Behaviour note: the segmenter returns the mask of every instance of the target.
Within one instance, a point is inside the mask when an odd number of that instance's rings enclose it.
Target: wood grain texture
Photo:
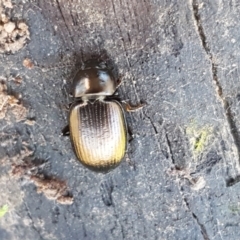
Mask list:
[[[11,214],[6,214],[7,220],[0,222],[0,239],[106,239],[239,239],[239,145],[239,37],[239,5],[237,1],[219,0],[204,1],[192,0],[188,1],[164,0],[127,0],[49,1],[45,0],[27,1],[18,0],[12,9],[7,9],[12,18],[24,18],[29,27],[32,38],[23,50],[13,55],[0,55],[2,78],[6,79],[11,93],[21,93],[23,102],[29,110],[29,119],[34,119],[37,123],[31,127],[24,122],[7,122],[5,118],[1,123],[0,160],[4,157],[1,170],[1,180],[0,207],[8,201],[11,208]],[[70,83],[73,76],[85,60],[92,58],[110,59],[118,77],[122,77],[123,82],[119,90],[120,97],[133,103],[143,100],[146,104],[141,111],[127,115],[127,121],[133,135],[126,157],[118,168],[105,175],[93,173],[79,164],[72,150],[69,139],[60,138],[61,128],[67,123],[67,114],[61,107],[69,101],[64,83]],[[8,174],[12,161],[17,158],[22,161],[42,159],[47,163],[38,170],[44,174],[54,174],[67,181],[74,196],[74,203],[70,206],[62,206],[48,200],[44,196],[37,194],[33,186],[11,179]],[[27,57],[37,64],[49,69],[45,71],[38,67],[31,70],[23,68],[22,61]],[[23,80],[21,85],[16,85],[12,77],[20,75]],[[34,155],[26,157],[22,153],[25,148],[31,149]],[[58,65],[54,70],[49,67]]]

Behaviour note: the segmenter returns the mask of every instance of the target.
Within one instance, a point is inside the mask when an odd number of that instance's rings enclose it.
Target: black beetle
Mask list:
[[[72,94],[75,101],[70,105],[69,118],[69,125],[63,129],[63,134],[66,135],[70,134],[72,145],[76,155],[82,164],[91,169],[97,171],[108,171],[119,165],[125,154],[127,146],[127,126],[122,104],[124,104],[126,111],[133,111],[142,107],[141,104],[135,107],[131,107],[128,103],[117,100],[115,93],[121,82],[115,81],[112,71],[108,68],[104,62],[89,61],[86,64],[84,69],[78,71],[73,80],[72,87]]]

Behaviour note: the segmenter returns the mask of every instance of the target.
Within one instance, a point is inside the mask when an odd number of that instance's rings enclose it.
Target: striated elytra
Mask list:
[[[108,171],[119,165],[125,154],[127,146],[127,127],[124,112],[122,105],[124,105],[128,111],[139,109],[143,106],[141,105],[134,108],[127,103],[120,102],[114,95],[116,90],[119,85],[115,80],[112,73],[103,62],[88,61],[83,70],[78,71],[73,80],[72,89],[72,93],[74,101],[71,105],[69,113],[69,126],[65,127],[63,131],[64,135],[70,135],[73,148],[77,157],[82,164],[91,169],[97,171]]]

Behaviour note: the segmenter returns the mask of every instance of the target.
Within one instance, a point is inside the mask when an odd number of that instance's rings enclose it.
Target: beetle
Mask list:
[[[93,60],[86,62],[84,69],[79,70],[73,79],[71,93],[74,99],[70,106],[68,120],[70,124],[63,129],[63,135],[70,135],[71,142],[76,156],[82,164],[92,170],[106,172],[118,166],[124,157],[127,147],[127,127],[124,109],[128,111],[133,111],[143,107],[142,103],[135,107],[130,106],[127,102],[121,101],[117,98],[115,93],[121,82],[115,80],[113,73],[107,66],[105,62]]]

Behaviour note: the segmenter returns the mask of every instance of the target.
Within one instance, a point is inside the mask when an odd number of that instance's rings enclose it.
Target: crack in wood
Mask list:
[[[166,141],[168,148],[168,149],[170,156],[171,159],[173,164],[175,165],[175,162],[173,152],[171,145],[171,143],[168,137],[166,130],[165,131],[165,135]]]
[[[158,133],[159,133],[156,126],[155,126],[153,121],[152,120],[150,116],[148,116],[143,110],[143,115],[147,118],[150,123],[150,125],[153,129],[155,133],[154,135],[155,141],[156,141],[159,152],[159,153],[162,152],[163,152],[160,145],[158,137]]]
[[[30,220],[31,220],[32,226],[32,227],[39,236],[41,240],[45,240],[44,239],[41,233],[36,227],[32,217],[29,209],[26,203],[24,203],[25,207],[27,211],[27,214]]]
[[[126,46],[126,45],[122,31],[117,15],[115,5],[113,0],[111,0],[112,5],[114,14],[115,15],[116,23],[120,33],[122,42],[123,44],[124,53],[128,68],[129,72],[131,76],[130,81],[131,79],[132,84],[130,85],[133,87],[134,91],[136,97],[138,102],[140,102],[140,99],[137,93],[136,88],[134,83],[135,79],[135,78],[131,70],[132,66],[129,60],[128,54],[128,50]]]
[[[192,0],[192,7],[194,19],[196,23],[197,27],[197,31],[201,40],[201,41],[203,48],[207,55],[211,63],[212,79],[216,87],[216,90],[217,94],[221,100],[223,105],[224,111],[230,131],[231,134],[233,138],[233,140],[237,149],[238,155],[238,160],[240,163],[240,137],[238,133],[238,129],[231,110],[231,106],[230,104],[224,96],[222,87],[220,82],[218,78],[217,64],[214,61],[214,56],[207,42],[207,38],[205,33],[201,22],[201,18],[199,12],[198,1],[196,0]],[[231,186],[240,181],[240,177],[236,177],[238,178],[233,181],[231,181],[231,185],[227,184],[229,186]]]
[[[209,237],[205,226],[200,221],[198,217],[192,210],[188,202],[188,199],[184,196],[184,192],[183,192],[181,184],[179,185],[178,183],[178,187],[181,198],[187,209],[190,213],[198,226],[199,226],[200,230],[201,233],[204,240],[210,240],[210,237]]]
[[[57,9],[58,8],[60,13],[65,25],[67,30],[72,43],[72,48],[74,45],[74,40],[71,33],[66,20],[65,16],[63,12],[63,10],[59,1],[60,0],[56,0],[57,5]]]
[[[116,211],[117,211],[115,207],[114,208],[114,216],[116,219],[117,220],[118,220],[120,227],[120,231],[122,235],[122,239],[126,239],[126,236],[124,226],[119,218],[119,216]]]
[[[239,175],[234,178],[231,178],[227,180],[226,185],[228,187],[230,187],[234,185],[239,182],[240,182],[240,176]]]
[[[155,134],[159,134],[158,133],[157,129],[152,120],[148,115],[144,112],[145,117],[148,119],[151,125],[154,130]]]
[[[199,227],[200,227],[202,236],[203,236],[204,240],[210,240],[210,238],[207,233],[206,228],[204,225],[205,224],[200,223],[199,219],[196,214],[192,211],[186,198],[183,198],[183,199],[185,203],[187,208],[192,215]]]

